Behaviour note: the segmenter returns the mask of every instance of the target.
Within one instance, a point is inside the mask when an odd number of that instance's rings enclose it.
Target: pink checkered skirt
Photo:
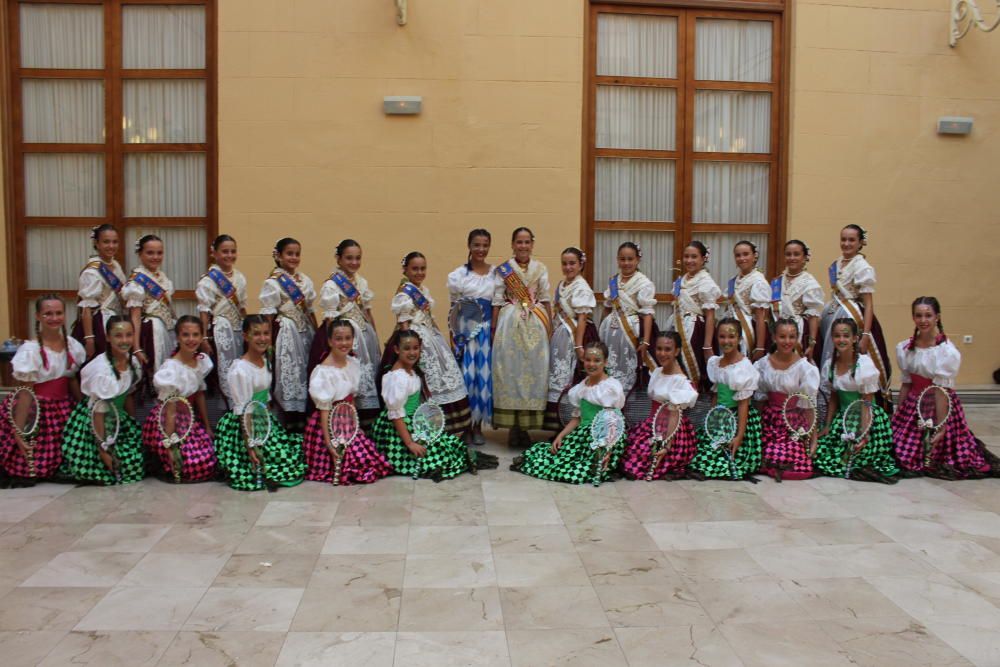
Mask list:
[[[345,450],[339,483],[343,485],[370,484],[393,473],[393,468],[364,432],[360,430],[354,440]],[[324,441],[322,427],[320,423],[320,411],[315,411],[309,419],[305,431],[303,450],[307,469],[305,479],[312,481],[333,482],[334,461]]]
[[[13,477],[42,479],[52,477],[62,462],[62,433],[68,421],[74,405],[69,397],[48,398],[37,395],[39,414],[39,429],[35,440],[33,453],[34,461],[34,475],[15,438],[13,426],[8,418],[12,396],[8,396],[0,405],[0,466],[7,475]]]
[[[946,476],[952,478],[976,478],[991,474],[991,464],[982,444],[976,439],[969,426],[961,403],[953,390],[948,389],[952,405],[950,415],[944,427],[944,436],[932,452],[930,466],[926,468],[922,442],[923,430],[918,424],[917,409],[918,392],[911,390],[903,404],[897,407],[891,422],[892,426],[895,458],[901,468],[908,471],[934,474],[946,471]]]
[[[797,480],[808,479],[814,476],[814,469],[808,450],[810,443],[808,438],[798,442],[793,439],[783,418],[781,406],[769,404],[764,407],[762,414],[762,462],[760,472],[784,480]]]
[[[666,478],[678,478],[686,475],[688,465],[695,455],[697,448],[697,440],[694,427],[685,415],[681,417],[682,421],[667,452],[655,470],[652,478],[658,480]],[[645,479],[651,463],[651,447],[653,414],[647,419],[633,427],[628,433],[621,465],[624,476],[630,479]]]
[[[218,463],[212,440],[202,423],[195,419],[190,432],[180,446],[182,462],[182,473],[181,478],[183,482],[197,482],[217,479]],[[158,421],[161,404],[158,403],[151,411],[143,425],[142,432],[143,442],[149,456],[149,460],[159,462],[159,472],[173,480],[173,460],[169,449],[162,445],[162,435],[159,430]]]

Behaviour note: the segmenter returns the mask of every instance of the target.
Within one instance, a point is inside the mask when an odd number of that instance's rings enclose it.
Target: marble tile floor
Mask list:
[[[26,665],[240,665],[486,666],[621,665],[945,667],[1000,665],[1000,479],[951,483],[919,479],[883,486],[824,479],[785,483],[615,482],[598,488],[558,485],[525,478],[506,469],[514,452],[491,442],[486,449],[501,456],[502,469],[436,484],[397,476],[366,487],[337,488],[312,482],[272,494],[235,492],[217,483],[177,487],[154,480],[122,488],[82,488],[50,484],[0,493],[0,662],[6,667]],[[987,444],[1000,450],[1000,407],[972,406],[967,411]]]

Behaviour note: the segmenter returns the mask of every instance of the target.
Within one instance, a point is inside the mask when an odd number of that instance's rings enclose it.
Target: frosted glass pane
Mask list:
[[[164,249],[164,258],[162,269],[173,282],[176,290],[194,290],[196,284],[207,268],[207,249],[208,243],[206,231],[203,227],[142,227],[129,227],[127,234],[129,253],[137,240],[147,234],[153,234],[163,239]],[[133,266],[139,264],[133,253],[129,260]]]
[[[703,80],[753,82],[770,82],[772,77],[772,23],[766,21],[716,19],[698,19],[696,25],[695,79]]]
[[[123,87],[124,105],[123,129],[125,143],[203,143],[206,139],[206,87],[204,80],[132,80],[125,82]]]
[[[204,6],[126,5],[122,9],[123,67],[127,69],[201,69],[205,67],[205,10]]]
[[[25,142],[66,143],[104,143],[104,81],[56,79],[23,79],[22,84],[22,102],[23,134]]]
[[[640,270],[655,283],[658,293],[669,293],[674,274],[674,233],[668,232],[625,230],[595,230],[594,287],[596,292],[602,292],[607,286],[608,279],[617,272],[617,250],[622,242],[631,241],[640,245],[643,255],[640,264]]]
[[[99,5],[31,4],[20,4],[20,44],[21,66],[25,68],[98,69],[104,68],[103,57],[103,8]]]
[[[769,179],[770,165],[763,163],[695,161],[694,173],[693,221],[697,223],[764,224],[768,223]]]
[[[197,217],[206,215],[206,164],[205,155],[200,153],[153,153],[149,154],[126,154],[125,159],[125,216],[132,217],[168,216],[173,217]]]
[[[676,90],[668,88],[630,87],[622,86],[597,86],[597,115],[596,146],[600,148],[610,148],[674,150],[676,133]]]
[[[674,160],[631,159],[623,158],[597,158],[595,178],[595,219],[600,220],[643,221],[674,221],[675,164]]]
[[[677,18],[637,15],[615,14],[598,14],[597,75],[672,78],[677,78]]]
[[[105,213],[105,183],[104,156],[91,154],[37,154],[26,154],[24,164],[26,212],[27,216],[62,217],[103,217]]]
[[[758,267],[766,273],[769,248],[769,235],[765,233],[749,234],[738,232],[716,232],[710,233],[696,232],[693,238],[702,242],[710,249],[710,256],[707,268],[720,287],[725,291],[729,280],[739,272],[733,257],[733,250],[736,243],[742,240],[746,240],[756,244],[759,254]]]
[[[26,265],[28,274],[27,289],[74,290],[78,289],[78,275],[93,252],[89,227],[55,227],[27,226],[26,231]]]
[[[702,91],[695,93],[695,150],[701,152],[767,153],[770,149],[771,94],[763,92],[724,91]]]

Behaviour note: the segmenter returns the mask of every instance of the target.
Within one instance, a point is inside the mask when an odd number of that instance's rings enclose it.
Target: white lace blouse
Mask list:
[[[142,377],[142,368],[138,360],[132,357],[131,364],[134,373],[127,369],[116,374],[106,354],[100,354],[84,366],[80,374],[80,388],[82,393],[90,399],[88,405],[97,400],[109,401],[132,391],[135,385]]]
[[[825,304],[825,296],[822,288],[813,276],[808,271],[804,271],[794,277],[784,273],[782,277],[783,282],[780,306],[780,317],[792,317],[797,319],[804,317],[820,317]]]
[[[702,269],[693,276],[685,275],[681,280],[680,292],[675,307],[679,307],[682,314],[686,316],[701,316],[705,310],[714,310],[718,308],[718,300],[722,295],[721,290],[706,269]]]
[[[563,280],[558,284],[555,294],[561,315],[575,323],[577,316],[581,314],[590,315],[596,306],[596,299],[591,287],[583,277],[579,275],[567,285]]]
[[[176,317],[171,308],[162,302],[149,296],[144,287],[130,277],[121,290],[121,296],[125,303],[126,308],[141,308],[144,317],[155,317],[161,319],[168,329],[172,329],[176,321]],[[138,267],[133,270],[133,275],[141,273],[146,275],[158,284],[166,293],[168,302],[172,304],[172,300],[175,289],[173,284],[166,274],[160,271],[154,273],[143,267]]]
[[[734,293],[736,301],[735,305],[741,309],[745,315],[750,316],[754,309],[769,308],[770,304],[771,291],[769,282],[762,272],[755,269],[745,275],[739,275],[735,277],[734,288]]]
[[[707,363],[707,371],[709,379],[714,385],[723,384],[733,390],[733,399],[739,401],[751,398],[757,389],[759,381],[759,375],[751,362],[745,357],[738,362],[724,367],[720,367],[721,356],[712,356]],[[715,386],[712,391],[716,391]]]
[[[73,377],[86,358],[86,350],[76,339],[69,337],[66,342],[72,358],[72,364],[67,365],[67,351],[57,352],[45,347],[46,365],[43,361],[37,340],[26,340],[17,350],[12,360],[12,372],[15,379],[21,382],[38,384],[65,377]]]
[[[153,379],[153,384],[157,392],[158,400],[162,401],[174,395],[178,395],[187,398],[199,391],[206,390],[205,379],[213,367],[213,363],[208,355],[200,354],[197,358],[197,368],[191,368],[174,357],[167,359],[156,372]]]
[[[619,303],[626,316],[643,315],[653,315],[656,302],[656,288],[653,282],[641,272],[637,271],[624,282],[619,273]],[[610,304],[610,284],[603,292],[604,299]]]
[[[312,372],[309,383],[309,393],[318,410],[329,410],[334,403],[341,401],[357,393],[360,383],[360,363],[356,357],[348,357],[346,367],[340,368],[332,365],[322,364],[317,365]]]
[[[673,405],[680,409],[688,409],[695,405],[699,396],[697,390],[692,386],[691,382],[683,373],[675,374],[666,374],[660,366],[651,373],[647,391],[650,398],[658,403]]]
[[[381,394],[386,406],[388,419],[392,420],[406,417],[405,405],[410,396],[420,391],[422,387],[420,377],[415,373],[408,372],[401,368],[387,373],[383,376]]]
[[[211,278],[206,274],[197,283],[195,291],[198,304],[197,311],[210,313],[216,318],[225,318],[236,332],[240,330],[242,323],[242,316],[237,305],[224,295],[221,290]],[[245,309],[247,304],[247,282],[245,276],[238,270],[234,268],[231,276],[226,276],[235,289],[236,299],[240,307]],[[222,271],[217,265],[213,264],[210,268]]]
[[[359,274],[355,274],[353,278],[348,278],[358,291],[359,297],[356,301],[347,298],[341,289],[332,279],[328,279],[322,284],[319,299],[319,305],[324,319],[334,319],[344,315],[349,311],[355,308],[359,308],[361,317],[365,317],[363,311],[369,308],[375,296],[366,279]],[[340,273],[347,277],[342,271],[337,271]]]
[[[876,276],[874,269],[864,256],[858,254],[845,263],[843,257],[838,262],[837,285],[849,294],[853,300],[859,299],[862,294],[875,292]]]
[[[99,308],[103,311],[121,314],[121,302],[119,296],[101,275],[99,269],[90,265],[96,262],[101,262],[100,257],[91,257],[79,277],[78,284],[79,308]],[[110,264],[112,271],[124,287],[127,279],[121,266],[116,260],[112,260]]]
[[[863,395],[868,394],[873,394],[879,391],[880,375],[874,363],[868,355],[863,354],[858,357],[855,367],[842,375],[835,375],[832,384],[830,380],[830,374],[832,359],[826,361],[821,372],[821,380],[824,393],[831,393],[835,391],[857,392]]]
[[[230,398],[233,408],[233,412],[238,415],[242,415],[246,406],[257,392],[270,388],[272,376],[266,364],[260,367],[249,361],[241,358],[231,364],[227,377],[230,389]]]
[[[304,298],[304,308],[293,303],[291,299],[275,277],[270,277],[263,283],[259,297],[261,304],[260,314],[267,315],[273,315],[277,314],[292,320],[300,332],[308,330],[308,315],[311,311],[316,295],[313,283],[309,277],[298,271],[293,277]]]
[[[909,339],[905,339],[896,345],[896,356],[898,365],[901,371],[901,382],[905,384],[911,382],[911,373],[930,379],[933,384],[947,388],[954,388],[956,379],[961,363],[961,354],[950,340],[946,340],[937,345],[927,348],[914,347],[911,351],[906,349],[909,344]]]
[[[395,294],[391,302],[391,309],[398,323],[408,322],[417,325],[433,327],[431,315],[435,302],[429,291],[425,286],[421,285],[418,290],[428,301],[428,309],[419,309],[413,299],[407,294],[401,291]]]
[[[607,377],[595,386],[589,386],[586,379],[572,387],[567,394],[568,399],[573,408],[573,417],[580,417],[579,407],[582,400],[604,408],[615,408],[620,409],[624,407],[625,395],[621,383],[613,377]]]
[[[486,275],[482,275],[470,270],[463,264],[451,272],[447,278],[447,287],[450,299],[453,302],[461,298],[483,299],[492,300],[495,288],[494,269],[491,265]]]
[[[757,392],[755,396],[756,400],[766,400],[769,392],[776,392],[784,394],[804,393],[815,400],[820,384],[819,370],[805,358],[801,358],[785,370],[774,369],[769,355],[758,360],[754,365],[759,377]]]

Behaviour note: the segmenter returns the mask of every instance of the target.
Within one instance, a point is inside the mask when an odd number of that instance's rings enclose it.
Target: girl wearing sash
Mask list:
[[[527,447],[531,442],[528,430],[542,428],[548,393],[546,369],[549,365],[549,334],[551,327],[550,288],[546,266],[531,258],[535,237],[528,227],[518,227],[512,234],[513,257],[497,267],[494,284],[492,324],[493,342],[494,428],[510,428],[508,445]]]
[[[479,304],[483,312],[483,325],[472,339],[460,341],[452,340],[466,386],[471,414],[472,443],[478,445],[486,443],[481,430],[484,424],[491,424],[493,416],[493,394],[491,338],[492,300],[494,289],[494,268],[485,261],[491,246],[491,235],[486,229],[474,229],[468,234],[467,242],[469,253],[467,262],[450,273],[447,279],[447,286],[452,304],[461,299],[473,299]]]
[[[945,335],[940,314],[940,304],[935,297],[923,296],[916,299],[911,307],[915,328],[912,336],[896,345],[897,361],[902,377],[898,407],[892,418],[895,457],[905,474],[921,474],[948,479],[964,479],[1000,476],[1000,462],[972,433],[954,388],[961,361],[961,354]],[[950,398],[951,408],[947,421],[933,438],[931,445],[933,453],[930,466],[925,466],[925,456],[922,444],[923,429],[919,423],[917,401],[921,392],[932,384],[945,388]]]
[[[363,428],[369,428],[379,413],[380,405],[376,381],[377,371],[382,352],[370,307],[374,296],[365,278],[359,274],[362,260],[362,248],[354,239],[344,239],[336,246],[336,258],[338,269],[322,284],[319,299],[319,303],[326,326],[336,319],[345,318],[354,328],[354,344],[353,355],[360,363],[360,383],[354,396],[356,408]],[[326,336],[318,335],[313,338],[308,369],[309,373],[328,356],[329,346]]]
[[[821,350],[817,348],[820,319],[824,305],[824,294],[821,286],[806,268],[810,255],[810,250],[804,242],[794,239],[787,242],[784,247],[785,268],[782,274],[771,280],[772,317],[774,321],[781,319],[791,319],[795,321],[801,336],[799,353],[814,364]]]
[[[701,390],[708,390],[711,383],[706,373],[706,360],[714,354],[714,346],[716,322],[715,312],[722,293],[705,266],[709,256],[709,249],[699,241],[691,241],[683,252],[682,261],[685,274],[674,281],[673,286],[674,301],[673,316],[673,327],[682,337],[683,348],[682,352],[685,366],[690,372],[692,380]]]
[[[797,348],[800,336],[795,320],[781,319],[774,326],[775,351],[753,364],[760,377],[756,397],[760,401],[765,401],[762,420],[762,463],[761,472],[772,477],[777,481],[809,479],[814,473],[810,453],[816,449],[815,431],[800,440],[795,440],[786,425],[783,415],[784,404],[789,394],[800,393],[808,395],[815,401],[820,383],[819,371],[813,363],[799,355]]]
[[[354,325],[347,319],[336,319],[324,326],[328,341],[329,355],[311,371],[309,392],[316,409],[307,422],[303,448],[307,467],[306,480],[332,482],[336,465],[330,450],[330,434],[328,428],[329,412],[336,403],[345,401],[353,403],[361,378],[361,365],[358,359],[350,354],[354,348],[355,332]],[[353,441],[346,447],[341,467],[339,484],[344,485],[372,483],[392,473],[392,467],[364,432],[360,428]]]
[[[881,391],[888,392],[891,378],[891,368],[885,340],[880,323],[875,315],[873,301],[876,279],[875,271],[861,252],[867,244],[867,231],[857,224],[849,224],[840,231],[840,243],[842,257],[833,262],[829,268],[829,277],[831,288],[831,298],[823,311],[820,327],[822,333],[821,366],[833,356],[833,322],[838,319],[849,317],[854,320],[861,334],[859,352],[869,356],[879,371],[879,385]]]
[[[451,434],[461,436],[468,431],[470,424],[470,412],[465,383],[454,356],[432,316],[434,301],[428,289],[423,286],[427,265],[424,255],[415,251],[407,254],[401,261],[404,277],[390,305],[400,330],[413,330],[419,335],[422,342],[420,367],[430,392],[429,401],[441,407],[446,417],[446,431]],[[391,367],[395,361],[393,351],[387,347],[382,368]]]
[[[381,377],[381,394],[386,406],[377,419],[371,431],[372,438],[396,474],[430,478],[437,482],[455,477],[470,469],[470,456],[475,461],[477,468],[497,467],[496,457],[477,451],[470,451],[460,439],[446,432],[432,443],[417,443],[412,439],[410,418],[419,406],[423,395],[423,380],[418,366],[421,355],[422,344],[420,336],[414,330],[397,330],[386,345],[394,351],[396,359],[391,369]]]
[[[184,315],[179,318],[174,332],[178,341],[177,351],[165,361],[153,377],[153,384],[157,397],[157,402],[147,417],[142,430],[143,442],[150,460],[158,463],[157,467],[167,478],[172,478],[173,463],[169,449],[163,445],[163,437],[159,427],[159,414],[163,401],[173,396],[181,396],[187,399],[191,405],[193,413],[191,430],[180,446],[182,461],[182,482],[196,482],[214,479],[217,472],[217,460],[212,441],[213,435],[208,419],[204,395],[206,379],[214,366],[208,355],[199,352],[204,335],[201,320],[191,315]]]
[[[144,374],[147,381],[156,372],[168,357],[175,346],[174,330],[177,320],[173,307],[172,297],[174,292],[174,285],[167,276],[159,270],[163,262],[164,248],[162,240],[157,236],[150,234],[142,237],[135,243],[135,251],[140,261],[140,266],[134,269],[128,281],[122,289],[122,295],[134,328],[139,334],[134,353],[143,365]]]
[[[741,341],[741,351],[754,362],[763,357],[767,349],[767,317],[770,310],[770,286],[766,277],[757,267],[759,255],[756,245],[749,241],[741,240],[734,247],[734,259],[740,273],[729,280],[726,291],[727,307],[727,316],[737,320],[743,330]]]
[[[561,263],[564,279],[555,287],[554,328],[550,342],[550,360],[548,386],[548,400],[544,428],[557,433],[563,429],[558,412],[558,402],[562,393],[581,381],[584,376],[582,362],[585,345],[598,339],[597,330],[591,318],[596,302],[592,288],[581,274],[586,261],[584,252],[573,246],[564,250],[561,256]]]
[[[269,406],[270,400],[271,372],[266,357],[271,341],[270,323],[263,315],[249,315],[243,321],[241,327],[246,353],[231,364],[227,380],[232,408],[220,418],[215,431],[215,445],[220,467],[232,488],[240,490],[259,490],[264,486],[271,488],[278,486],[295,486],[303,481],[305,470],[301,437],[287,432],[275,418],[271,420],[271,432],[266,442],[253,450],[249,448],[242,419],[248,403],[255,400]]]
[[[274,351],[274,397],[281,410],[285,426],[302,432],[306,407],[308,375],[307,371],[308,357],[316,327],[312,306],[316,293],[311,279],[297,270],[301,260],[301,245],[296,239],[285,237],[277,242],[272,252],[276,267],[265,281],[260,292],[261,314],[266,315],[271,322]]]
[[[243,337],[239,335],[246,312],[247,294],[247,283],[243,274],[234,267],[237,257],[237,247],[235,239],[228,235],[220,235],[212,242],[211,251],[215,261],[196,285],[196,293],[199,314],[206,331],[210,334],[203,340],[202,351],[213,356],[218,384],[229,405],[233,407],[228,386],[228,371],[233,362],[243,355]]]
[[[595,475],[594,450],[591,446],[590,424],[602,408],[623,408],[625,403],[625,393],[620,382],[604,372],[609,350],[602,341],[593,341],[585,349],[583,362],[586,378],[570,390],[569,399],[574,409],[574,416],[551,442],[535,443],[520,456],[515,457],[510,469],[537,478],[574,484],[590,483]],[[608,453],[609,459],[602,481],[608,479],[617,468],[624,445],[624,435]]]
[[[733,479],[728,457],[724,450],[728,449],[734,461],[737,478],[753,482],[753,475],[760,469],[761,457],[761,418],[759,413],[750,403],[759,383],[758,373],[749,360],[740,351],[739,340],[743,332],[738,322],[730,318],[724,318],[718,324],[718,340],[723,356],[712,356],[707,363],[707,375],[713,386],[716,404],[726,407],[737,417],[737,431],[734,439],[714,449],[704,429],[698,431],[698,450],[690,466],[691,476],[700,479],[706,478]]]
[[[75,339],[67,336],[65,328],[65,306],[62,298],[54,294],[46,294],[35,301],[35,339],[26,341],[19,347],[12,360],[13,377],[19,385],[31,387],[37,397],[38,427],[30,457],[26,457],[28,444],[15,432],[9,419],[11,395],[0,404],[0,478],[5,478],[2,485],[32,485],[35,480],[53,477],[62,461],[61,444],[64,430],[74,404],[80,393],[75,375],[86,356],[85,348]]]
[[[687,376],[680,360],[682,343],[680,334],[675,331],[657,332],[654,342],[654,353],[659,366],[650,376],[648,393],[652,403],[649,417],[630,430],[622,463],[623,474],[630,479],[645,479],[650,466],[652,430],[653,420],[660,406],[665,403],[675,406],[679,410],[687,410],[694,406],[698,399],[698,393]],[[653,479],[679,479],[687,476],[687,467],[697,451],[697,438],[694,427],[686,415],[682,414],[680,424],[667,451],[653,472]]]
[[[820,432],[814,460],[815,467],[822,473],[834,477],[844,477],[849,446],[856,447],[855,443],[848,443],[843,438],[843,413],[848,406],[861,398],[867,402],[871,411],[871,426],[864,441],[858,444],[861,448],[854,460],[850,478],[856,480],[895,483],[898,479],[899,470],[893,457],[893,443],[890,419],[886,412],[872,401],[879,390],[879,373],[870,357],[859,352],[859,331],[853,318],[840,318],[832,324],[832,356],[824,364],[821,375],[823,393],[829,396],[825,428]]]
[[[91,229],[91,234],[95,255],[89,259],[79,276],[78,300],[78,318],[72,330],[73,337],[84,345],[88,359],[106,351],[106,322],[110,317],[124,314],[124,303],[120,294],[127,279],[120,265],[115,258],[119,245],[119,235],[113,225],[105,223]]]
[[[115,315],[108,318],[106,330],[107,350],[84,366],[80,374],[81,393],[88,399],[76,405],[65,428],[62,444],[63,460],[58,472],[59,477],[81,483],[112,485],[118,483],[130,483],[139,481],[144,477],[145,469],[141,428],[134,418],[135,407],[132,395],[141,378],[141,364],[131,356],[134,334],[131,321],[124,317]],[[93,405],[99,400],[115,404],[119,417],[119,430],[113,446],[118,465],[116,477],[114,463],[109,453],[100,446],[93,433],[92,413]]]
[[[648,382],[649,372],[656,367],[648,352],[654,331],[655,284],[637,269],[642,256],[639,246],[628,240],[620,245],[617,252],[618,274],[610,278],[608,287],[604,292],[604,313],[600,328],[600,338],[609,349],[608,364],[609,374],[620,382],[627,394],[637,386],[643,389]]]

